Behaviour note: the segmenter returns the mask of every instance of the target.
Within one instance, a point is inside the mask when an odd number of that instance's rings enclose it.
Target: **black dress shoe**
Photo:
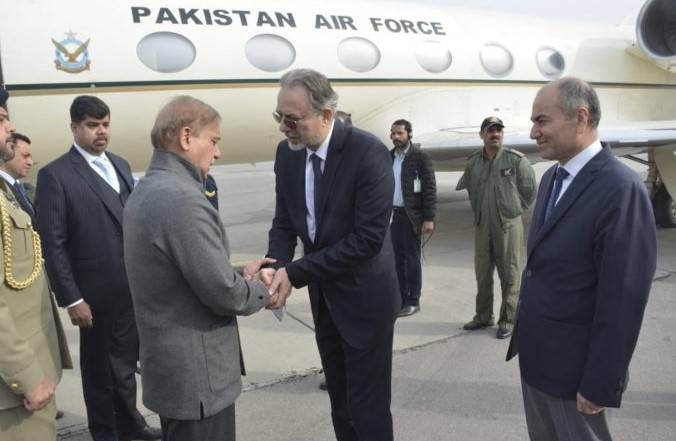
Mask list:
[[[158,440],[162,438],[162,433],[160,428],[156,428],[146,425],[146,426],[132,434],[119,435],[119,441],[126,441],[143,440],[141,441],[150,440]]]
[[[512,335],[512,331],[508,329],[503,327],[499,327],[499,328],[496,335],[498,339],[505,339],[511,336]]]
[[[463,329],[471,331],[480,329],[491,326],[494,324],[494,320],[485,321],[487,322],[480,321],[475,318],[470,321],[463,326]]]
[[[405,317],[410,316],[420,311],[420,307],[417,305],[407,305],[402,308],[398,314],[398,317]]]

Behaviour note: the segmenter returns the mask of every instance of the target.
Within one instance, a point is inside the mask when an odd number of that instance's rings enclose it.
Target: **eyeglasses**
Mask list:
[[[300,118],[296,118],[284,115],[276,111],[272,113],[273,118],[278,124],[283,122],[284,125],[291,130],[295,130],[297,127],[298,122],[299,122],[311,115],[309,114],[304,116]]]

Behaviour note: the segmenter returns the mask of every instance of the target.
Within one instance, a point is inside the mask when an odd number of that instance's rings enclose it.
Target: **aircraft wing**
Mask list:
[[[599,129],[599,137],[602,142],[609,143],[617,156],[635,155],[648,152],[655,149],[676,150],[676,121],[649,122],[628,124],[621,128],[606,127]],[[435,164],[437,170],[444,171],[462,170],[467,157],[484,146],[479,136],[479,127],[464,127],[462,128],[445,129],[416,136],[415,139],[430,155]],[[530,139],[528,130],[506,131],[503,145],[520,151],[527,155],[532,162],[542,161],[537,152],[535,140]]]

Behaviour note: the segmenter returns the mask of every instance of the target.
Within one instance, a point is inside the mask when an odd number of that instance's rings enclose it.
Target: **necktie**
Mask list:
[[[115,189],[111,174],[111,171],[108,165],[104,159],[98,156],[93,162],[102,172],[104,179],[111,187],[111,188]]]
[[[560,194],[563,180],[570,175],[563,167],[559,166],[558,167],[555,174],[555,178],[554,185],[549,197],[546,208],[544,221],[546,222],[550,215],[553,209]]]
[[[35,213],[31,202],[23,186],[19,181],[15,181],[13,185],[17,193],[22,200],[22,206],[26,208],[26,210],[31,217],[35,217]]]
[[[318,217],[319,213],[319,198],[322,173],[321,166],[321,158],[314,153],[310,155],[310,157],[312,163],[314,178],[314,197],[315,225],[318,225],[319,221]]]

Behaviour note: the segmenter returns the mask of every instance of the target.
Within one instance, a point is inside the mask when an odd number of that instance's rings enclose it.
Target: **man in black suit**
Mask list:
[[[269,288],[274,300],[272,307],[281,307],[293,288],[308,286],[318,346],[330,396],[334,429],[338,441],[369,440],[393,440],[390,406],[393,325],[401,304],[389,231],[394,181],[388,149],[374,136],[357,128],[346,126],[334,118],[337,106],[337,96],[324,75],[308,69],[298,69],[287,73],[280,79],[281,87],[274,116],[286,138],[278,145],[275,164],[276,184],[276,211],[269,237],[268,257],[277,259],[277,270]],[[302,242],[305,256],[294,261],[294,251],[298,237]]]
[[[20,180],[26,178],[34,164],[32,156],[31,145],[30,139],[26,136],[15,131],[11,136],[11,141],[14,147],[14,157],[9,161],[0,164],[0,176],[5,180],[21,207],[31,218],[33,225],[36,225],[36,216],[34,206],[23,185]]]
[[[136,407],[136,389],[135,370],[138,357],[138,338],[129,288],[123,260],[122,227],[123,207],[134,185],[129,165],[124,159],[106,151],[110,136],[110,110],[103,101],[93,96],[79,96],[71,103],[70,114],[74,144],[68,152],[42,168],[38,175],[36,202],[39,229],[43,243],[47,273],[59,305],[67,308],[73,325],[80,327],[80,362],[89,429],[94,441],[145,439],[160,439],[160,429],[149,428]]]
[[[612,440],[603,407],[619,407],[628,379],[628,368],[638,337],[656,263],[656,237],[654,217],[647,191],[639,176],[614,157],[609,146],[602,146],[598,139],[597,130],[601,115],[599,99],[590,84],[576,78],[563,78],[547,85],[539,91],[533,104],[531,137],[536,140],[543,159],[559,161],[542,177],[532,219],[527,248],[527,264],[523,274],[516,326],[508,353],[508,360],[518,352],[527,425],[531,441],[573,441]]]

